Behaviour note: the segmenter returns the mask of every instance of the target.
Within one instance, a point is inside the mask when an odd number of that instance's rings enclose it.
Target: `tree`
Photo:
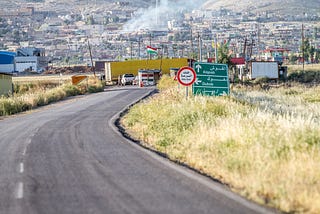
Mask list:
[[[227,66],[231,66],[232,65],[231,60],[231,55],[229,53],[229,45],[227,42],[223,44],[218,47],[218,63],[227,64],[229,65]]]
[[[20,32],[18,30],[14,30],[12,33],[13,38],[15,42],[19,42],[20,40]]]
[[[95,24],[95,20],[94,20],[93,16],[89,16],[86,21],[86,24],[89,25],[94,25]]]
[[[307,61],[311,61],[315,60],[316,56],[316,50],[314,46],[312,46],[310,41],[309,38],[306,38],[304,41],[302,47],[301,45],[301,49],[304,54],[304,60]]]
[[[296,64],[296,63],[298,60],[299,59],[296,55],[292,54],[289,56],[289,62],[292,64]]]
[[[315,51],[314,58],[315,63],[319,63],[320,61],[320,49],[316,49]]]

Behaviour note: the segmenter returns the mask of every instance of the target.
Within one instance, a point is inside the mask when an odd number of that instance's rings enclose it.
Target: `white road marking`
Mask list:
[[[20,168],[19,172],[22,173],[24,173],[24,163],[21,162],[20,164]]]
[[[31,143],[31,139],[32,138],[28,139],[22,153],[23,156],[27,155],[26,154],[27,148]]]
[[[19,181],[17,189],[16,199],[22,199],[23,197],[24,192],[23,191],[24,185],[21,181],[20,183]]]

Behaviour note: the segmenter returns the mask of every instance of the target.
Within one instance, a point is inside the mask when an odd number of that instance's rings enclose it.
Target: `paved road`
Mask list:
[[[116,115],[129,104],[144,96],[152,90],[151,88],[137,88],[125,87],[65,101],[39,109],[37,111],[0,120],[0,214],[57,214],[70,213],[81,214],[124,213],[193,213],[267,213],[268,211],[253,204],[227,191],[220,185],[181,167],[177,166],[134,144],[130,143],[116,132],[113,126],[114,115]]]

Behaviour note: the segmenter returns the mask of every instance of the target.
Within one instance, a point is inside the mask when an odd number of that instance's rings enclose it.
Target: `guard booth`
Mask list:
[[[152,86],[157,84],[160,79],[160,70],[155,69],[153,70],[147,69],[149,70],[139,70],[138,72],[139,86],[141,87],[148,86]]]
[[[287,78],[287,73],[288,67],[286,66],[280,66],[279,69],[279,78],[282,80],[286,80]]]
[[[5,95],[7,95],[13,93],[12,75],[11,73],[4,73],[0,72],[0,96]]]

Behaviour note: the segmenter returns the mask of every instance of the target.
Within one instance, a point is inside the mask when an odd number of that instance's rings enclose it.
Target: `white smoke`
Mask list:
[[[199,9],[204,1],[205,0],[156,0],[159,2],[147,9],[141,9],[136,12],[136,17],[127,22],[123,27],[124,32],[132,32],[144,29],[147,30],[152,30],[167,27],[167,21],[171,18],[175,16],[178,12],[185,11],[191,11],[195,9]]]

